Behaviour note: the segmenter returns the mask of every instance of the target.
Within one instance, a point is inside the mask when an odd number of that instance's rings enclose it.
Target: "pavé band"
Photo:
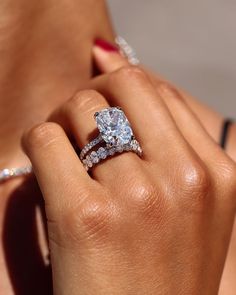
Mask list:
[[[109,157],[113,156],[116,154],[124,152],[133,152],[140,156],[142,155],[142,151],[140,146],[138,142],[135,140],[134,140],[130,143],[132,144],[128,144],[123,147],[110,147],[112,148],[106,147],[100,147],[98,150],[94,151],[93,151],[85,157],[82,161],[84,166],[87,171],[94,166],[103,160],[104,160]]]

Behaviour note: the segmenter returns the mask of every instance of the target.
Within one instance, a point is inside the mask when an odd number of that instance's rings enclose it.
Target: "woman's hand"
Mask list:
[[[223,116],[218,113],[189,94],[178,87],[178,88],[161,76],[151,72],[150,70],[144,69],[148,75],[157,91],[168,107],[173,116],[175,116],[175,109],[172,105],[173,96],[183,100],[192,111],[197,116],[199,120],[206,130],[216,142],[220,141],[222,125],[223,121]],[[114,55],[108,54],[103,50],[96,46],[94,50],[94,55],[97,62],[98,66],[102,73],[110,73],[124,66],[128,65],[128,61],[118,54]],[[232,136],[236,128],[235,123],[230,137],[228,142],[227,149],[228,154],[236,161],[236,137]]]
[[[234,164],[208,135],[182,100],[174,95],[172,103],[176,111],[176,122],[183,127],[180,131],[163,101],[145,72],[137,67],[121,66],[119,70],[99,77],[92,81],[93,90],[79,92],[51,116],[51,121],[35,127],[25,135],[23,141],[25,149],[32,162],[36,176],[45,199],[55,294],[189,294],[217,294],[233,223],[235,211],[236,168]],[[90,140],[96,126],[93,117],[94,113],[109,106],[119,106],[124,110],[143,149],[143,158],[131,153],[124,153],[104,161],[93,169],[91,175],[87,174],[68,138],[73,138],[81,149]],[[115,58],[116,53],[106,53]]]

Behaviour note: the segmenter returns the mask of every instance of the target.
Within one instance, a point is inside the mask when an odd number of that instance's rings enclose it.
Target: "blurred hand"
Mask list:
[[[236,170],[235,165],[210,137],[184,102],[181,94],[168,87],[163,90],[161,96],[147,74],[141,68],[130,66],[119,54],[96,47],[94,53],[98,65],[107,69],[105,74],[94,79],[90,84],[93,89],[80,92],[52,114],[50,121],[37,126],[25,134],[23,142],[26,151],[32,162],[36,176],[45,199],[53,273],[54,293],[58,295],[67,294],[198,294],[217,294],[233,223],[235,211]],[[93,118],[94,113],[109,106],[120,106],[126,114],[143,149],[144,154],[142,158],[132,153],[125,153],[109,159],[93,168],[91,176],[85,171],[68,138],[73,138],[81,149],[88,142],[96,127]],[[162,98],[167,94],[174,111],[174,120]],[[108,64],[114,66],[108,71]]]

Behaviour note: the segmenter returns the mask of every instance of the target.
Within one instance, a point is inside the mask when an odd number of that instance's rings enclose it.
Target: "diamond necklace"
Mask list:
[[[0,170],[0,183],[4,182],[10,179],[22,176],[28,175],[33,173],[33,169],[32,166],[25,166],[27,167],[11,168],[6,168],[2,170]]]

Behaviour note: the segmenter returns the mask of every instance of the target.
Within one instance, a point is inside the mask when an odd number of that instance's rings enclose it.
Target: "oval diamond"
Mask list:
[[[95,114],[95,118],[97,125],[98,128],[104,141],[108,144],[112,146],[122,146],[131,142],[133,136],[133,132],[132,130],[129,122],[123,111],[120,109],[115,107],[111,107],[103,110]]]

